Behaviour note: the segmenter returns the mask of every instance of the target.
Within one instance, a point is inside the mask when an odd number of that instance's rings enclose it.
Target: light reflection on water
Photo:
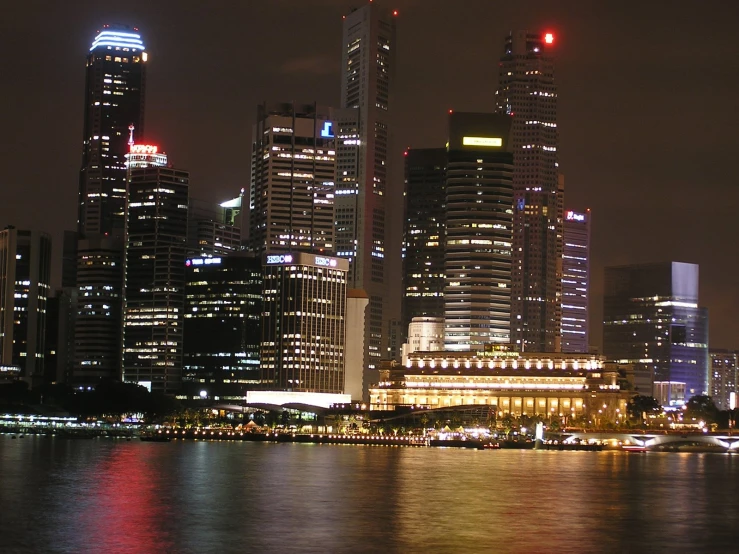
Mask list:
[[[206,553],[211,552],[575,552],[737,551],[739,541],[739,503],[738,456],[718,454],[497,451],[446,449],[212,442],[141,443],[105,439],[81,440],[35,437],[11,441],[8,435],[0,435],[0,552]]]

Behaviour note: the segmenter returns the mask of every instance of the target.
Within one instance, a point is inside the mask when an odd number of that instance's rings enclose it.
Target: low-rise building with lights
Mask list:
[[[482,351],[466,352],[443,351],[410,353],[403,363],[380,369],[381,382],[370,391],[370,405],[372,410],[392,410],[397,407],[412,406],[429,409],[479,405],[494,407],[500,416],[504,414],[569,418],[596,414],[614,421],[624,415],[630,393],[620,389],[617,369],[610,367],[602,356],[583,354],[549,353],[524,353],[489,347]]]

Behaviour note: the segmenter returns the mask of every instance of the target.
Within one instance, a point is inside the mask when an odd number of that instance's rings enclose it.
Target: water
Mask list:
[[[214,442],[147,443],[109,439],[77,440],[37,437],[15,440],[0,434],[0,552],[103,553],[352,552],[690,552],[739,551],[739,457],[729,454],[501,451],[420,448]]]

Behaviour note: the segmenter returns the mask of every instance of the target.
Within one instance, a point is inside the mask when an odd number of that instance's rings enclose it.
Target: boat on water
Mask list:
[[[622,445],[622,447],[621,447],[623,451],[632,452],[647,452],[648,450],[646,447],[637,445]]]
[[[140,436],[140,440],[146,442],[170,442],[172,438],[159,434],[154,434],[150,435],[144,435]]]

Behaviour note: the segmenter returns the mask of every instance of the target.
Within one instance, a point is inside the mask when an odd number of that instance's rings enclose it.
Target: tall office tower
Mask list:
[[[187,250],[188,256],[197,257],[225,256],[241,250],[241,228],[235,224],[234,207],[237,202],[240,208],[241,197],[235,199],[219,204],[201,200],[190,198],[188,214],[188,240]]]
[[[263,383],[276,389],[303,392],[343,393],[345,384],[345,326],[347,295],[347,274],[349,262],[343,259],[314,254],[296,253],[264,255],[262,337],[260,353],[261,377]]]
[[[74,352],[73,335],[76,310],[76,289],[72,287],[65,287],[56,290],[54,295],[47,299],[46,329],[45,348],[46,352],[44,361],[45,369],[45,383],[61,383],[68,382],[72,376],[72,372]]]
[[[20,368],[20,377],[33,386],[43,383],[45,370],[44,363],[45,346],[46,304],[50,291],[51,239],[47,233],[17,229],[10,225],[0,232],[0,366],[15,366]]]
[[[210,396],[218,395],[222,398],[243,398],[245,390],[254,388],[260,383],[259,352],[261,337],[262,295],[262,274],[261,257],[241,252],[222,257],[202,257],[188,258],[186,262],[183,381],[195,383],[206,390]]]
[[[510,148],[511,121],[508,116],[498,114],[452,113],[449,117],[449,133],[446,190],[446,237],[444,307],[446,350],[482,350],[486,343],[508,344],[510,340],[511,302],[511,259],[513,212],[513,158]]]
[[[365,335],[366,353],[365,360],[366,382],[377,381],[380,358],[387,354],[390,320],[400,320],[400,303],[391,301],[392,288],[401,286],[400,261],[393,258],[392,243],[401,237],[402,227],[398,221],[397,237],[390,236],[394,226],[392,219],[396,212],[401,220],[402,186],[391,184],[391,156],[393,78],[396,47],[394,18],[398,13],[383,14],[375,4],[369,3],[344,16],[342,34],[341,91],[341,108],[334,116],[337,139],[337,178],[336,207],[337,217],[336,252],[350,260],[349,287],[366,291],[370,301]]]
[[[74,323],[74,357],[71,383],[76,386],[83,387],[93,386],[102,379],[120,379],[121,322],[123,259],[123,239],[118,237],[107,237],[100,235],[93,235],[87,239],[83,239],[78,242],[77,301],[77,311]]]
[[[590,255],[591,214],[589,209],[582,213],[569,210],[565,212],[563,228],[562,285],[562,327],[561,331],[563,352],[587,353],[589,349],[589,300],[590,278],[589,270]]]
[[[154,390],[167,393],[174,392],[181,387],[185,296],[185,270],[187,239],[187,221],[189,174],[185,171],[159,165],[162,161],[152,157],[149,161],[131,160],[128,193],[126,237],[123,356],[123,381],[137,382]]]
[[[511,343],[520,350],[544,352],[560,351],[560,310],[561,276],[558,271],[558,255],[561,251],[562,219],[558,172],[557,90],[554,81],[554,62],[551,54],[554,38],[552,34],[532,34],[525,31],[516,31],[507,36],[499,67],[499,85],[496,94],[497,111],[511,116],[512,124],[513,178],[515,197],[514,224]]]
[[[124,227],[126,176],[125,156],[128,152],[129,126],[134,124],[138,140],[143,136],[147,54],[138,30],[118,25],[106,25],[95,37],[87,57],[85,111],[83,137],[83,158],[79,185],[78,230],[82,238],[92,234],[122,235]]]
[[[709,350],[710,362],[710,382],[709,393],[717,407],[721,410],[727,410],[731,408],[730,399],[732,392],[736,395],[739,391],[737,379],[738,375],[739,359],[736,351],[713,348]]]
[[[249,244],[250,250],[257,253],[269,252],[310,251],[329,253],[334,252],[334,188],[336,156],[332,127],[327,110],[313,105],[277,104],[258,106],[257,124],[253,127],[252,168],[250,199]]]
[[[654,396],[664,405],[680,405],[693,396],[707,393],[709,372],[708,341],[708,319],[707,310],[698,306],[699,267],[695,264],[676,262],[665,262],[630,266],[606,267],[605,272],[603,349],[609,360],[621,363],[643,364],[654,372]]]
[[[412,320],[419,317],[442,317],[444,312],[444,264],[446,213],[445,208],[447,151],[443,148],[430,149],[412,149],[407,151],[405,157],[405,217],[403,235],[403,295],[402,316],[404,336]]]

